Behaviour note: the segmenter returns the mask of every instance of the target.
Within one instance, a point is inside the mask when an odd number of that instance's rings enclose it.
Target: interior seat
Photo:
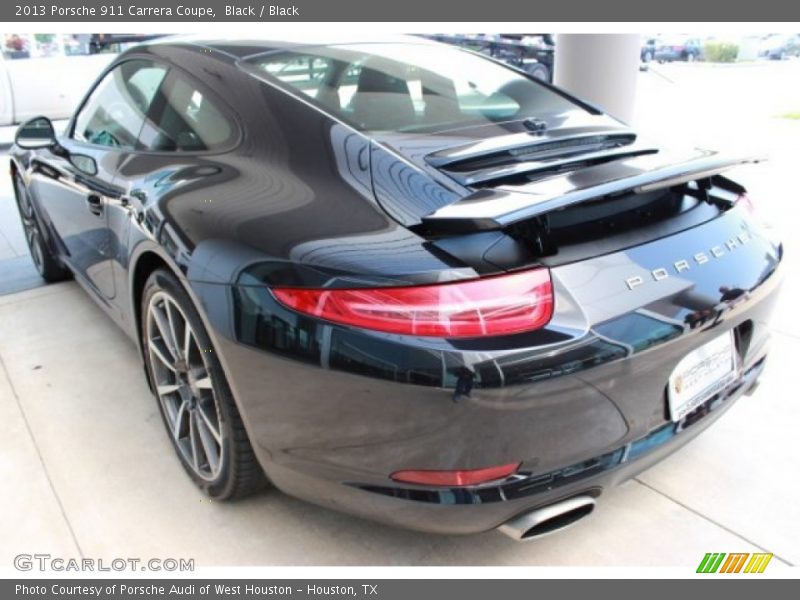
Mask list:
[[[327,108],[333,110],[335,114],[341,110],[340,96],[338,90],[332,86],[327,84],[322,84],[318,89],[315,99],[321,104]]]
[[[405,80],[368,66],[364,66],[360,72],[356,91],[351,101],[354,120],[360,123],[367,130],[383,130],[399,128],[413,124],[415,120],[414,104],[409,89],[408,84]]]

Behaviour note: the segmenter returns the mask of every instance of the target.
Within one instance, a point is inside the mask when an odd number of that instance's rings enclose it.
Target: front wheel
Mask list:
[[[50,250],[42,235],[35,211],[30,193],[21,175],[15,171],[14,176],[14,191],[27,245],[34,265],[43,279],[49,283],[60,281],[69,278],[69,271]]]
[[[160,269],[153,272],[146,282],[142,300],[142,341],[146,366],[170,440],[184,468],[197,485],[213,498],[223,500],[247,496],[265,487],[266,479],[255,456],[219,361],[198,313],[189,297],[175,276],[167,270]]]

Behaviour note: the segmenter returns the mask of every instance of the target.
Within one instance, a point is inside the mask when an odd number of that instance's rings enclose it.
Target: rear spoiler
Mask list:
[[[764,159],[754,157],[740,158],[723,157],[715,153],[704,152],[700,158],[643,169],[646,163],[638,163],[637,159],[624,162],[590,167],[592,174],[586,173],[589,183],[575,185],[575,173],[568,173],[521,185],[480,190],[452,204],[445,206],[422,218],[419,228],[436,233],[458,233],[499,230],[519,222],[528,220],[552,211],[588,201],[623,193],[645,193],[715,176],[731,168],[744,164],[760,162]]]

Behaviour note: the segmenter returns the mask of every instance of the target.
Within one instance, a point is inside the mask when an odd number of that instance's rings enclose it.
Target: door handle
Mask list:
[[[103,211],[103,201],[101,196],[97,194],[92,193],[86,196],[86,200],[89,211],[93,214],[97,215],[101,215]]]

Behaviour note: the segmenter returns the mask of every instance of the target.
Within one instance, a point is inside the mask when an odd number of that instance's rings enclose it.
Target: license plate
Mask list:
[[[733,332],[730,331],[713,339],[690,353],[682,359],[673,371],[669,379],[668,398],[671,420],[679,421],[698,406],[733,382],[738,376],[738,358],[735,350]]]

